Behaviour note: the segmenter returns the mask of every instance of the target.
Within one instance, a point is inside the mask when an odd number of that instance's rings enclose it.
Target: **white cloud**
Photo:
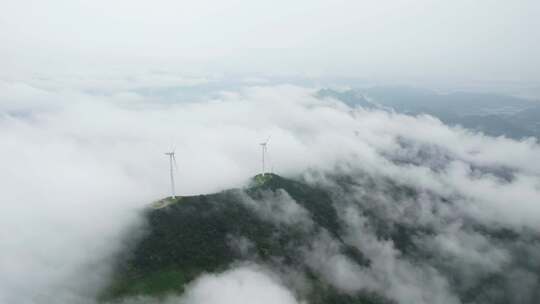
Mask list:
[[[123,247],[120,242],[123,232],[136,222],[135,209],[168,194],[168,164],[163,152],[175,145],[178,159],[178,192],[183,195],[210,192],[240,185],[259,171],[259,142],[270,134],[269,154],[278,174],[288,175],[302,172],[309,168],[329,172],[343,164],[372,176],[388,178],[416,189],[445,197],[458,198],[459,214],[502,227],[525,228],[538,232],[540,192],[538,181],[540,174],[540,147],[533,141],[518,141],[502,138],[492,138],[449,127],[430,117],[413,117],[376,111],[352,110],[336,102],[319,100],[313,97],[314,89],[290,86],[249,87],[207,102],[159,104],[137,95],[137,106],[118,102],[109,96],[98,96],[70,87],[60,90],[46,89],[19,82],[4,82],[0,103],[0,183],[2,187],[2,203],[0,242],[0,300],[5,302],[36,303],[90,301],[106,279],[111,257]],[[447,296],[451,303],[455,300],[446,293],[447,283],[430,269],[416,270],[412,265],[400,260],[392,245],[373,241],[371,256],[379,256],[374,265],[379,270],[368,275],[382,281],[390,280],[389,291],[396,297],[407,291],[409,299],[429,298],[436,302]],[[440,147],[439,151],[448,151],[452,161],[440,171],[421,164],[398,165],[387,158],[397,153],[408,158],[415,153],[405,153],[399,143],[399,138],[406,138],[417,146],[425,144]],[[203,282],[201,286],[228,286],[241,289],[242,278],[253,276],[264,281],[250,270],[231,273],[232,282],[227,284],[218,276]],[[473,168],[500,168],[512,168],[514,178],[504,183],[490,173],[476,174]],[[431,207],[436,204],[425,195],[423,223],[431,223],[433,218]],[[342,269],[347,278],[357,273],[347,273],[346,260],[331,258],[336,270]],[[301,217],[304,211],[293,204],[279,212]],[[13,115],[14,110],[30,111],[24,115]],[[278,292],[280,300],[287,300],[286,292]],[[191,297],[200,299],[203,294],[193,293]],[[133,98],[129,91],[120,98]],[[424,276],[437,279],[425,282]],[[401,291],[401,284],[411,287]]]
[[[182,303],[191,304],[250,304],[255,302],[265,304],[297,304],[298,302],[293,293],[286,288],[279,280],[277,276],[257,266],[252,265],[250,266],[243,266],[215,275],[203,275],[191,284],[185,294]]]
[[[400,303],[439,303],[443,304],[460,303],[459,299],[450,288],[449,282],[435,269],[426,264],[413,263],[402,257],[400,251],[395,249],[391,240],[380,240],[364,218],[354,209],[349,208],[344,215],[347,227],[346,241],[354,246],[364,254],[369,261],[369,266],[361,266],[355,263],[349,258],[339,252],[339,245],[333,240],[323,234],[321,238],[315,240],[312,247],[307,250],[306,255],[310,267],[317,272],[330,284],[342,291],[353,294],[360,292],[375,292]]]
[[[262,219],[278,225],[295,226],[307,231],[311,230],[314,224],[308,211],[293,200],[287,192],[281,189],[279,189],[274,192],[271,191],[263,192],[261,197],[255,200],[246,195],[242,195],[242,203],[256,212],[260,217]]]

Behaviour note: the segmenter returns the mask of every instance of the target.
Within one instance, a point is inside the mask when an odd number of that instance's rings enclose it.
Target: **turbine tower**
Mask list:
[[[176,198],[175,191],[174,173],[173,168],[173,161],[174,163],[175,168],[177,168],[177,165],[175,156],[175,152],[174,150],[171,152],[167,152],[163,154],[170,156],[169,157],[170,170],[171,190],[171,196],[174,200]]]
[[[265,142],[260,143],[262,151],[262,176],[265,176],[265,158],[267,150],[267,145],[270,139],[270,137],[269,136]]]

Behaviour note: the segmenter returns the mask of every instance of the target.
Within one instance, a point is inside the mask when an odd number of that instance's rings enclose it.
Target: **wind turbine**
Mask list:
[[[266,141],[261,143],[260,143],[262,151],[262,175],[265,176],[265,155],[267,151],[267,145],[270,139],[270,137],[268,137]]]
[[[170,171],[171,189],[171,196],[174,200],[176,198],[175,191],[174,173],[173,168],[173,162],[176,169],[177,169],[177,165],[175,155],[175,151],[173,148],[173,151],[164,153],[164,154],[169,156]]]

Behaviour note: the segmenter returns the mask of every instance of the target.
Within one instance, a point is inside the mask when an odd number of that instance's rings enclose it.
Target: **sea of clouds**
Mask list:
[[[162,153],[175,149],[178,163],[177,192],[182,195],[212,192],[241,185],[260,171],[260,142],[270,136],[269,163],[274,172],[286,176],[303,176],[307,182],[330,190],[344,202],[335,208],[347,229],[343,240],[365,252],[373,263],[366,269],[354,264],[333,248],[333,238],[320,234],[304,259],[331,284],[348,293],[365,290],[384,293],[391,299],[401,303],[460,303],[455,289],[465,289],[476,281],[476,275],[514,268],[507,275],[520,286],[509,287],[508,292],[520,292],[515,301],[524,303],[538,296],[538,277],[526,267],[538,267],[540,248],[538,238],[508,247],[468,228],[467,221],[534,236],[540,234],[540,147],[535,139],[516,140],[489,137],[457,127],[450,127],[431,116],[409,116],[391,112],[351,108],[336,100],[316,98],[317,89],[290,85],[245,86],[229,90],[220,88],[197,99],[175,102],[168,86],[165,94],[159,83],[175,84],[174,90],[182,91],[207,83],[205,79],[187,79],[161,76],[148,79],[101,78],[97,79],[63,78],[0,81],[0,182],[2,195],[0,221],[0,303],[94,303],[99,290],[107,284],[114,260],[135,233],[145,228],[138,211],[151,202],[169,195],[168,158]],[[298,303],[302,301],[287,285],[283,277],[262,265],[242,264],[224,273],[204,275],[191,284],[183,297],[162,300],[173,303],[272,303]],[[405,259],[391,242],[379,239],[362,211],[369,207],[386,221],[430,227],[435,233],[434,237],[416,240],[441,258],[421,264]],[[292,201],[277,214],[268,215],[264,205],[258,209],[261,216],[267,215],[269,220],[287,224],[296,219],[309,224],[308,214]],[[390,199],[384,180],[418,190],[419,195],[409,201]],[[331,178],[336,173],[357,176],[357,184],[344,188]],[[454,287],[445,274],[444,267],[456,269],[463,286]],[[531,260],[529,266],[514,261],[517,250]],[[142,298],[129,301],[152,303],[159,300]],[[284,193],[280,198],[283,206],[288,199]],[[453,200],[451,205],[442,203],[443,198]]]

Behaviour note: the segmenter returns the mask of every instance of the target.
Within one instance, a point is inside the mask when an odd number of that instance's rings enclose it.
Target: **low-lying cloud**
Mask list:
[[[347,293],[365,289],[389,293],[392,299],[406,303],[460,303],[444,274],[444,261],[453,261],[490,273],[514,264],[512,257],[517,250],[539,258],[539,243],[514,244],[511,250],[481,234],[466,229],[468,219],[492,227],[536,234],[540,232],[540,148],[535,139],[521,141],[489,137],[458,128],[452,128],[429,116],[415,117],[388,112],[349,108],[337,100],[315,98],[315,89],[287,85],[245,88],[229,92],[215,92],[213,100],[193,103],[161,103],[123,87],[121,92],[107,88],[102,95],[77,88],[59,90],[23,82],[4,82],[0,103],[0,184],[2,188],[2,211],[0,215],[0,303],[93,303],[100,288],[106,284],[112,261],[124,246],[126,231],[129,236],[142,227],[136,211],[154,200],[168,195],[168,161],[163,153],[175,147],[178,161],[177,186],[179,194],[206,193],[240,185],[260,170],[259,142],[271,135],[269,154],[275,173],[286,175],[297,175],[306,171],[319,173],[304,176],[306,180],[345,195],[347,206],[338,207],[343,222],[349,227],[346,242],[366,252],[373,262],[369,269],[351,267],[347,259],[334,252],[327,241],[316,242],[309,263],[327,268],[326,277]],[[188,303],[241,303],[255,297],[277,303],[297,303],[294,294],[261,268],[249,266],[231,270],[222,274],[204,276],[193,283],[182,300]],[[422,265],[403,259],[394,244],[379,240],[360,210],[369,205],[385,219],[398,223],[415,222],[436,232],[436,238],[418,241],[437,254],[442,253],[446,260]],[[418,190],[416,199],[388,199],[383,182],[388,181]],[[336,172],[357,175],[359,183],[343,193],[328,176]],[[524,284],[520,290],[531,291],[539,282],[522,267],[510,274]],[[303,218],[305,211],[290,203],[279,220],[286,224],[292,222],[291,212]],[[475,282],[474,274],[464,266],[458,270],[462,278]],[[273,211],[270,203],[260,209],[261,214]],[[273,199],[289,200],[286,193]]]
[[[224,273],[216,275],[204,275],[190,285],[182,301],[187,304],[202,304],[206,303],[227,304],[247,304],[252,303],[255,299],[259,303],[268,303],[297,304],[294,294],[281,283],[278,276],[258,267],[252,265],[235,268]]]

